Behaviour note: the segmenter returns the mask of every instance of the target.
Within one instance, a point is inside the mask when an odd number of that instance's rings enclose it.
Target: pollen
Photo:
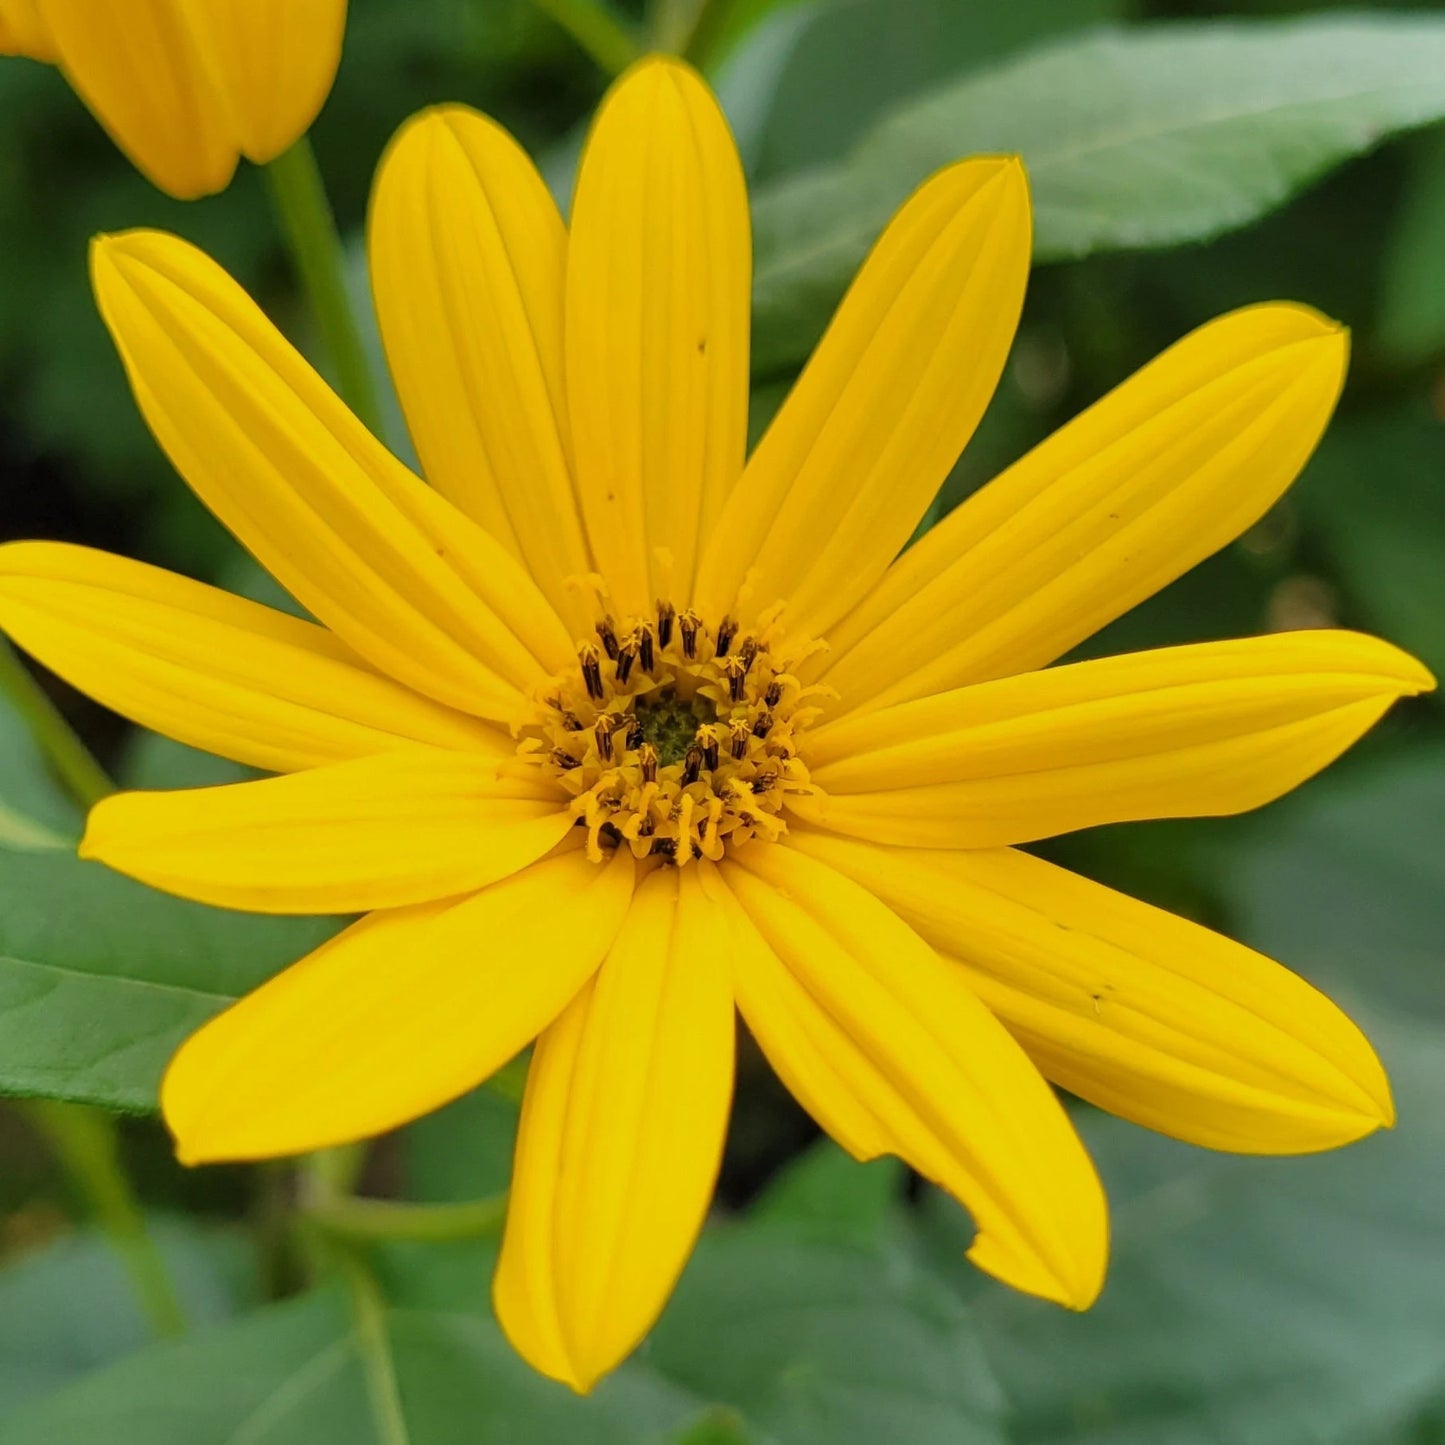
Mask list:
[[[773,841],[786,832],[785,803],[790,794],[814,791],[799,752],[799,739],[819,714],[827,689],[803,686],[784,659],[800,656],[796,648],[785,653],[765,628],[760,635],[743,634],[730,616],[712,621],[663,601],[649,618],[602,617],[578,651],[577,666],[542,690],[517,733],[519,766],[548,775],[569,798],[572,817],[587,830],[587,854],[598,862],[623,845],[639,858],[654,856],[680,866],[699,857],[719,861],[729,847],[753,839]]]

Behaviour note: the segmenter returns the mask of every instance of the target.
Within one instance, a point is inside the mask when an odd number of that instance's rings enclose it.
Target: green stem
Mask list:
[[[727,24],[735,7],[736,0],[702,0],[681,48],[682,57],[704,72],[713,62],[718,44],[726,33]]]
[[[10,645],[0,636],[0,690],[9,700],[58,776],[81,805],[88,808],[116,789],[114,784]]]
[[[532,0],[535,5],[569,33],[576,42],[608,75],[615,76],[627,69],[643,53],[639,37],[605,0]]]
[[[305,1218],[330,1236],[357,1243],[404,1240],[436,1243],[492,1237],[500,1231],[506,1213],[506,1195],[502,1194],[480,1200],[445,1204],[422,1204],[356,1197],[333,1198],[313,1203],[306,1209]]]
[[[153,1331],[159,1336],[172,1337],[185,1333],[186,1319],[162,1255],[146,1229],[143,1215],[120,1165],[117,1130],[113,1119],[100,1111],[50,1100],[31,1100],[25,1108],[29,1118],[49,1142],[85,1200],[94,1219],[122,1261]]]
[[[363,1258],[350,1249],[342,1248],[339,1252],[340,1267],[347,1286],[353,1320],[377,1434],[383,1445],[409,1445],[410,1435],[402,1405],[386,1318],[386,1304],[375,1278]]]
[[[309,298],[321,338],[332,364],[341,396],[375,435],[381,437],[381,415],[366,353],[345,284],[345,254],[309,138],[305,136],[264,168],[275,210],[302,284]]]

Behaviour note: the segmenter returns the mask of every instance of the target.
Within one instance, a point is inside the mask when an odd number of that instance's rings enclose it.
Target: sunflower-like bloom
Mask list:
[[[347,0],[0,0],[0,54],[18,54],[58,65],[74,89],[122,151],[153,184],[181,199],[192,199],[225,189],[242,154],[258,164],[272,160],[306,132],[329,92],[339,63]]]
[[[1020,312],[1031,246],[1027,181],[1015,158],[966,159],[924,183],[879,239],[791,395],[746,461],[750,247],[744,179],[724,119],[701,81],[680,63],[647,60],[614,87],[586,146],[569,230],[523,151],[484,116],[449,106],[414,118],[383,159],[370,218],[370,261],[385,347],[428,486],[372,437],[216,264],[172,236],[138,232],[99,240],[92,259],[98,300],[153,433],[197,494],[318,621],[301,620],[143,565],[72,546],[22,542],[0,550],[0,622],[45,665],[140,724],[282,776],[199,791],[118,794],[92,811],[82,853],[174,894],[243,910],[368,914],[194,1034],[169,1066],[161,1101],[183,1161],[258,1159],[360,1139],[400,1125],[470,1089],[534,1040],[494,1300],[504,1330],[536,1368],[584,1390],[629,1352],[658,1315],[704,1220],[719,1164],[733,1079],[735,1007],[803,1106],[854,1156],[898,1155],[972,1211],[976,1265],[1018,1288],[1081,1309],[1100,1290],[1107,1250],[1106,1208],[1094,1170],[1048,1080],[1140,1123],[1206,1146],[1264,1154],[1324,1150],[1391,1122],[1389,1086],[1370,1046],[1342,1012],[1291,972],[1238,944],[1055,867],[1012,846],[1117,820],[1237,813],[1274,799],[1330,762],[1401,697],[1433,685],[1422,666],[1386,643],[1341,630],[1269,636],[1046,667],[1073,645],[1242,532],[1276,500],[1315,447],[1343,382],[1346,334],[1297,305],[1257,305],[1198,329],[996,479],[899,556],[999,380]]]

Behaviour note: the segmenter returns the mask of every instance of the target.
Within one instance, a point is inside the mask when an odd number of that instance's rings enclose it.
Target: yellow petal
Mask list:
[[[738,1003],[758,1042],[801,1103],[857,1157],[896,1154],[963,1202],[979,1229],[969,1256],[979,1267],[1019,1289],[1078,1308],[1088,1307],[1102,1286],[1107,1250],[1107,1223],[1102,1189],[1068,1117],[1034,1066],[968,987],[960,970],[944,961],[866,889],[789,846],[747,847],[720,870],[757,932],[736,926],[734,969]]]
[[[496,762],[475,754],[420,748],[383,754],[260,781],[189,790],[115,793],[92,809],[79,853],[165,891],[214,905],[270,913],[348,913],[399,907],[472,891],[518,871],[552,849],[573,826],[559,795],[537,783],[498,778]]]
[[[323,628],[177,575],[91,549],[65,544],[22,542],[0,546],[0,628],[47,667],[112,710],[188,744],[267,770],[291,771],[422,743],[480,753],[500,759],[516,751],[508,736],[471,716],[446,708],[376,673]]]
[[[626,912],[635,868],[625,849],[604,866],[592,865],[579,850],[543,862],[460,903],[431,904],[368,916],[228,1009],[188,1039],[173,1059],[161,1086],[162,1109],[184,1163],[275,1157],[361,1139],[402,1125],[473,1088],[519,1051],[559,1013],[604,956]]]
[[[1375,1053],[1353,1023],[1328,999],[1276,962],[1217,934],[1015,850],[933,851],[882,847],[803,829],[790,835],[797,847],[865,884],[959,967],[971,987],[1015,1035],[1048,1078],[1105,1109],[1194,1144],[1251,1153],[1307,1153],[1349,1142],[1393,1121],[1388,1083]]]
[[[1016,157],[967,160],[940,172],[916,192],[881,236],[803,374],[755,452],[713,535],[699,571],[698,603],[710,616],[722,616],[738,601],[745,620],[782,602],[789,631],[816,637],[872,588],[902,546],[969,439],[997,383],[1019,318],[1031,252],[1027,181]]]
[[[822,795],[799,795],[793,802],[799,815],[841,832],[907,846],[976,848],[1029,841],[1104,823],[1151,818],[1225,815],[1257,807],[1287,792],[1331,762],[1379,719],[1395,699],[1433,688],[1433,678],[1418,662],[1382,641],[1354,633],[1322,630],[1158,650],[1075,664],[985,683],[875,712],[849,715],[809,736],[805,758]]]
[[[561,1018],[542,1035],[529,1067],[506,1230],[494,1288],[496,1315],[515,1347],[537,1369],[584,1392],[630,1352],[659,1316],[703,1223],[720,1163],[732,1088],[734,1027],[727,934],[703,885],[706,862],[695,869],[657,869],[641,884],[606,961]]]
[[[441,701],[485,717],[510,720],[524,691],[574,660],[565,628],[513,558],[384,450],[224,271],[193,246],[160,232],[133,232],[98,240],[92,251],[93,278],[100,307],[125,363],[138,403],[162,446],[197,494],[293,595],[373,665]]]
[[[618,614],[647,615],[659,596],[683,605],[691,589],[700,539],[710,530],[742,469],[746,439],[751,246],[745,186],[734,143],[715,100],[693,70],[671,59],[651,58],[629,70],[605,99],[583,153],[573,208],[567,272],[566,367],[577,480],[592,548]]]
[[[191,199],[225,189],[238,159],[236,147],[229,137],[224,112],[205,77],[178,0],[126,0],[122,3],[98,3],[94,0],[35,0],[35,6],[67,79],[119,147],[155,185],[181,199]]]
[[[850,707],[878,707],[1045,665],[1233,539],[1263,514],[1297,475],[1324,430],[1343,382],[1348,350],[1345,331],[1306,308],[1275,303],[1234,312],[1190,334],[969,499],[897,562],[870,596],[830,635],[831,652],[816,667]]]
[[[310,126],[329,93],[339,62],[347,9],[346,0],[172,0],[182,16],[233,143],[253,162],[267,163],[295,142]]]
[[[563,362],[563,304],[567,235],[553,199],[525,153],[499,126],[466,107],[448,106],[424,112],[404,125],[383,158],[373,193],[368,228],[372,283],[388,360],[424,472],[433,485],[523,561],[576,636],[589,635],[596,617],[594,597],[578,584],[592,570],[566,453],[568,431]]]
[[[0,0],[0,54],[25,56],[43,62],[54,62],[57,58],[53,41],[40,16],[36,0]]]

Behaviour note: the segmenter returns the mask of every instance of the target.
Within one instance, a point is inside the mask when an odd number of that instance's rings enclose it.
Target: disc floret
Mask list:
[[[660,602],[653,616],[620,623],[606,615],[596,625],[596,639],[580,645],[576,670],[554,680],[538,699],[532,716],[518,729],[520,763],[549,775],[570,798],[572,815],[587,831],[587,852],[596,862],[624,843],[639,858],[654,856],[681,865],[697,858],[720,859],[728,847],[755,838],[773,840],[787,830],[783,810],[788,795],[813,790],[797,748],[800,735],[816,717],[822,689],[803,687],[766,629],[742,635],[734,619],[725,616],[714,625],[696,613]]]

